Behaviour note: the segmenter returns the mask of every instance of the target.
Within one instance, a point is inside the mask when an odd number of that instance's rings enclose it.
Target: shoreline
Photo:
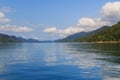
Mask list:
[[[90,42],[93,43],[100,43],[98,44],[105,43],[120,43],[120,41],[100,41],[96,42]]]

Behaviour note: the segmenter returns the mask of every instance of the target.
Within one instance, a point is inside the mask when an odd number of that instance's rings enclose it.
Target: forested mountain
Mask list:
[[[72,35],[69,35],[68,37],[61,39],[56,40],[56,42],[71,42],[78,38],[85,36],[87,33],[88,32],[79,32],[81,33],[76,33]]]
[[[0,42],[19,42],[21,41],[14,36],[10,36],[5,34],[1,34],[0,32]]]
[[[28,39],[22,38],[24,37],[17,37],[17,39],[18,39],[22,42],[31,43],[35,42],[33,43],[37,42],[41,42],[39,40],[30,38]]]
[[[113,41],[116,42],[120,42],[120,22],[118,22],[118,23],[110,27],[96,32],[97,33],[87,35],[81,38],[76,39],[73,41],[82,42],[109,42]]]
[[[105,29],[109,28],[109,26],[104,26],[100,28],[99,29],[88,32],[82,32],[76,33],[72,35],[66,36],[68,37],[61,39],[55,41],[57,42],[73,42],[78,40],[78,38],[84,38],[82,37],[93,35],[98,32]]]
[[[110,26],[104,26],[96,30],[95,30],[88,32],[82,32],[74,34],[62,39],[56,40],[56,42],[120,42],[120,22],[118,22],[118,23],[114,25],[109,27]]]
[[[0,32],[0,43],[9,42],[22,42],[29,43],[36,42],[40,42],[41,41],[35,39],[29,38],[31,39],[25,39],[21,37],[12,36],[4,34],[1,34]]]
[[[118,23],[110,27],[108,26],[104,26],[96,30],[95,30],[88,32],[82,32],[71,35],[63,39],[55,40],[54,42],[112,42],[110,41],[116,42],[120,42],[120,22],[118,22]],[[52,42],[54,41],[41,41],[34,39],[25,39],[21,37],[11,36],[5,34],[1,34],[0,32],[0,42],[29,42],[27,43],[36,42]]]

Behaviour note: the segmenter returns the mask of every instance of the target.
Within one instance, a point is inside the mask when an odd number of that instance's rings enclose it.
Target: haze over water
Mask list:
[[[120,78],[120,49],[119,51],[120,44],[98,44],[78,43],[29,43],[8,43],[2,44],[1,42],[0,47],[0,80],[119,80]]]

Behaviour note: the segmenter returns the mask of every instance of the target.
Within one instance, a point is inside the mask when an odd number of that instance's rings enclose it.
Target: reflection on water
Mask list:
[[[120,49],[120,44],[94,44],[74,43],[29,43],[31,44],[25,43],[10,43],[2,44],[1,42],[0,47],[0,80],[120,80],[120,52],[119,47]]]
[[[67,50],[64,51],[68,51],[69,54],[73,54],[72,57],[72,59],[75,55],[80,58],[79,62],[77,59],[79,65],[86,65],[82,67],[86,68],[84,67],[86,66],[90,67],[91,66],[96,67],[100,66],[98,67],[102,68],[102,75],[104,75],[103,78],[103,80],[119,80],[120,78],[119,74],[120,76],[120,51],[119,47],[120,49],[120,44],[80,44],[76,43],[78,44],[73,43],[72,45],[71,43],[66,45],[70,47],[67,47]],[[77,53],[77,55],[75,54]],[[73,65],[73,62],[72,63]]]

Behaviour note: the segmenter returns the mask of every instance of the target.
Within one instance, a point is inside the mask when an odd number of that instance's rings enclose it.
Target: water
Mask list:
[[[94,44],[74,43],[10,43],[2,44],[1,42],[0,47],[0,80],[120,80],[120,44]]]

